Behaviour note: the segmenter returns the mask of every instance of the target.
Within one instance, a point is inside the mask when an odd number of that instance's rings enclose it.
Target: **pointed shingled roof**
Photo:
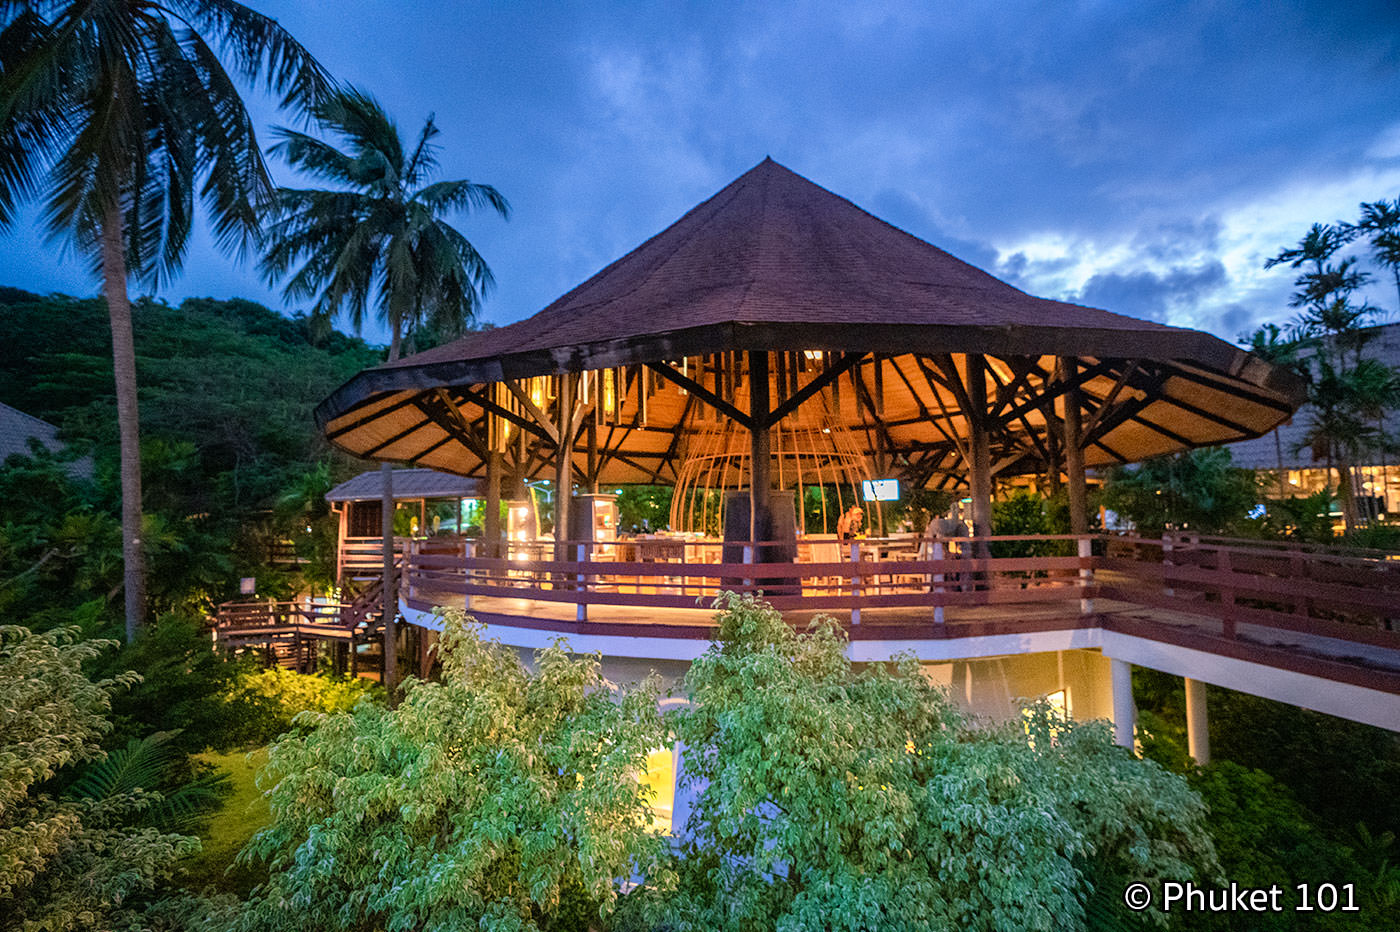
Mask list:
[[[768,158],[671,225],[526,320],[460,339],[374,370],[414,369],[469,382],[624,364],[685,352],[699,354],[737,349],[829,349],[833,350],[1034,353],[1097,356],[1122,353],[1125,335],[1134,339],[1136,354],[1148,358],[1190,358],[1225,372],[1243,363],[1246,353],[1210,335],[1074,304],[1034,297],[863,210]]]
[[[465,338],[358,374],[318,407],[316,419],[334,443],[351,452],[469,472],[479,465],[469,445],[463,444],[416,400],[445,388],[566,372],[645,364],[745,350],[800,351],[893,355],[981,354],[1042,360],[1071,355],[1089,363],[1124,358],[1165,364],[1146,393],[1173,397],[1125,415],[1089,461],[1117,461],[1264,432],[1299,403],[1296,379],[1211,334],[1030,295],[897,228],[767,158],[667,228],[526,320]],[[1121,403],[1133,393],[1113,388],[1117,377],[1134,384],[1143,376],[1104,364],[1098,381],[1084,387],[1094,400]],[[1236,390],[1249,398],[1239,416],[1212,420],[1210,412],[1232,404]],[[464,424],[483,413],[479,405],[457,399]],[[645,471],[617,469],[605,481],[633,481]],[[1196,372],[1188,384],[1170,374],[1186,366]],[[933,397],[910,397],[908,403],[932,405]],[[422,434],[412,425],[421,414]]]

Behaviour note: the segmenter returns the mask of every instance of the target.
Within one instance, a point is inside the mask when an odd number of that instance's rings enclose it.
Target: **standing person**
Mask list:
[[[864,520],[864,512],[858,505],[852,505],[837,521],[837,533],[841,540],[854,540],[862,529]]]

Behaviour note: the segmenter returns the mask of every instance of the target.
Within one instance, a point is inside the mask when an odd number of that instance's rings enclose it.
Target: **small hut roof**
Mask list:
[[[61,454],[66,446],[59,440],[59,430],[55,425],[0,402],[0,466],[12,455],[32,457],[31,441],[36,442],[44,449],[55,454]],[[90,457],[85,457],[65,464],[66,473],[75,478],[91,479],[93,472],[93,464]]]
[[[427,469],[394,469],[391,482],[394,500],[407,500],[445,498],[481,498],[480,481],[459,475]],[[373,501],[382,499],[382,482],[381,471],[377,469],[365,472],[336,486],[324,496],[328,502]]]
[[[1299,402],[1298,384],[1290,375],[1211,335],[1065,302],[1034,297],[889,224],[767,158],[669,227],[525,321],[481,333],[363,372],[351,379],[317,408],[317,420],[334,443],[352,452],[470,472],[480,467],[480,452],[444,426],[442,405],[457,405],[456,425],[470,425],[485,409],[444,390],[544,375],[710,357],[747,350],[824,351],[828,358],[874,353],[886,399],[874,407],[927,413],[958,404],[921,380],[915,360],[973,354],[1033,360],[1032,369],[1053,370],[1055,356],[1077,356],[1096,375],[1081,386],[1091,402],[1135,400],[1139,407],[1085,455],[1090,464],[1119,461],[1260,434],[1288,416]],[[653,404],[650,411],[652,435],[634,432],[622,443],[644,458],[678,446],[653,434],[684,431],[689,406]],[[608,482],[666,480],[633,457],[633,466],[615,457],[593,478]],[[858,411],[833,410],[830,416],[852,428],[865,426]],[[1198,413],[1223,407],[1232,413],[1222,423]],[[1146,399],[1146,395],[1180,398],[1186,409]],[[893,451],[903,442],[895,429],[884,439]],[[1146,426],[1160,414],[1166,433]],[[416,400],[426,400],[439,411],[430,416]],[[966,437],[966,424],[944,426]],[[910,437],[920,429],[913,424],[900,428]],[[1036,382],[1026,375],[1016,390]]]

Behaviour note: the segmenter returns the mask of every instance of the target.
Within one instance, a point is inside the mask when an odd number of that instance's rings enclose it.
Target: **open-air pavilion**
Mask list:
[[[1291,376],[1211,335],[1030,296],[883,221],[767,159],[665,230],[529,319],[363,372],[339,389],[316,413],[329,440],[350,453],[484,478],[489,491],[503,477],[553,477],[561,488],[676,482],[714,424],[732,425],[748,436],[746,463],[734,476],[753,495],[754,539],[768,538],[768,491],[779,485],[784,436],[811,430],[855,437],[873,474],[915,487],[967,485],[977,527],[985,534],[992,477],[1050,472],[1082,490],[1083,467],[1135,461],[1175,450],[1257,436],[1289,417],[1301,399]],[[792,472],[780,484],[790,488],[801,480]],[[570,537],[565,511],[558,537]]]
[[[1084,469],[1256,436],[1291,417],[1302,395],[1294,377],[1209,334],[1031,296],[894,227],[767,159],[663,231],[530,318],[362,372],[319,406],[317,420],[333,444],[357,455],[482,479],[487,526],[457,553],[407,556],[404,607],[422,625],[434,604],[465,604],[497,634],[524,648],[565,632],[576,647],[615,656],[684,660],[705,649],[710,613],[696,603],[722,589],[762,590],[787,612],[831,611],[849,620],[853,657],[872,660],[905,648],[930,661],[1088,647],[1113,657],[1113,716],[1123,736],[1129,663],[1141,663],[1330,711],[1357,707],[1353,688],[1385,699],[1362,718],[1400,728],[1400,637],[1388,629],[1400,582],[1393,563],[1215,543],[1109,539],[1088,534]],[[959,488],[970,498],[975,548],[941,541],[867,540],[822,551],[810,546],[787,492],[828,482],[840,463],[845,475],[898,480],[907,488]],[[568,497],[629,483],[694,485],[699,471],[706,489],[727,492],[724,519],[669,546],[598,542],[593,521],[572,525]],[[1061,557],[996,557],[986,546],[994,481],[1028,473],[1068,486],[1074,541]],[[504,541],[494,504],[538,477],[552,479],[564,503],[556,503],[553,560]],[[1316,682],[1347,687],[1318,699]]]

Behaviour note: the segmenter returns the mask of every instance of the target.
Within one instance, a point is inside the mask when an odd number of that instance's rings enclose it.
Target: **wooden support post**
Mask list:
[[[990,556],[986,539],[991,533],[991,508],[992,488],[985,367],[985,360],[981,355],[967,354],[967,392],[970,410],[964,413],[970,435],[969,444],[972,456],[971,470],[969,478],[974,536],[980,539],[976,546],[977,557]]]
[[[416,627],[418,654],[418,675],[420,680],[427,680],[431,671],[431,657],[429,649],[429,630],[422,627]]]
[[[767,539],[771,534],[770,504],[771,464],[771,442],[768,422],[770,407],[768,356],[766,351],[751,351],[747,353],[749,385],[749,409],[751,441],[750,510],[751,521],[750,540],[755,542]],[[756,562],[762,562],[763,550],[760,550]]]
[[[490,558],[497,558],[501,556],[501,547],[502,531],[500,517],[501,463],[501,453],[492,449],[486,458],[483,533],[484,555]]]
[[[1088,534],[1087,505],[1087,492],[1084,467],[1080,392],[1078,388],[1072,388],[1064,394],[1065,401],[1063,454],[1067,478],[1071,533],[1077,535]],[[1059,359],[1062,380],[1072,385],[1078,374],[1078,358],[1066,356]]]
[[[1184,678],[1188,752],[1198,766],[1207,766],[1210,762],[1210,749],[1207,704],[1207,688],[1205,683],[1191,678]]]
[[[555,559],[561,562],[568,560],[569,552],[566,543],[569,537],[569,523],[572,499],[572,488],[573,406],[576,376],[566,372],[560,379],[560,391],[557,406],[557,432],[558,440],[555,465],[555,513],[554,517]]]
[[[596,418],[589,418],[586,427],[587,453],[587,491],[592,494],[598,494],[599,453]]]
[[[388,462],[381,465],[382,571],[382,607],[384,648],[383,653],[383,683],[391,705],[396,705],[396,687],[398,682],[397,659],[397,614],[398,600],[396,582],[394,542],[394,523],[395,505],[392,489],[392,467]]]

